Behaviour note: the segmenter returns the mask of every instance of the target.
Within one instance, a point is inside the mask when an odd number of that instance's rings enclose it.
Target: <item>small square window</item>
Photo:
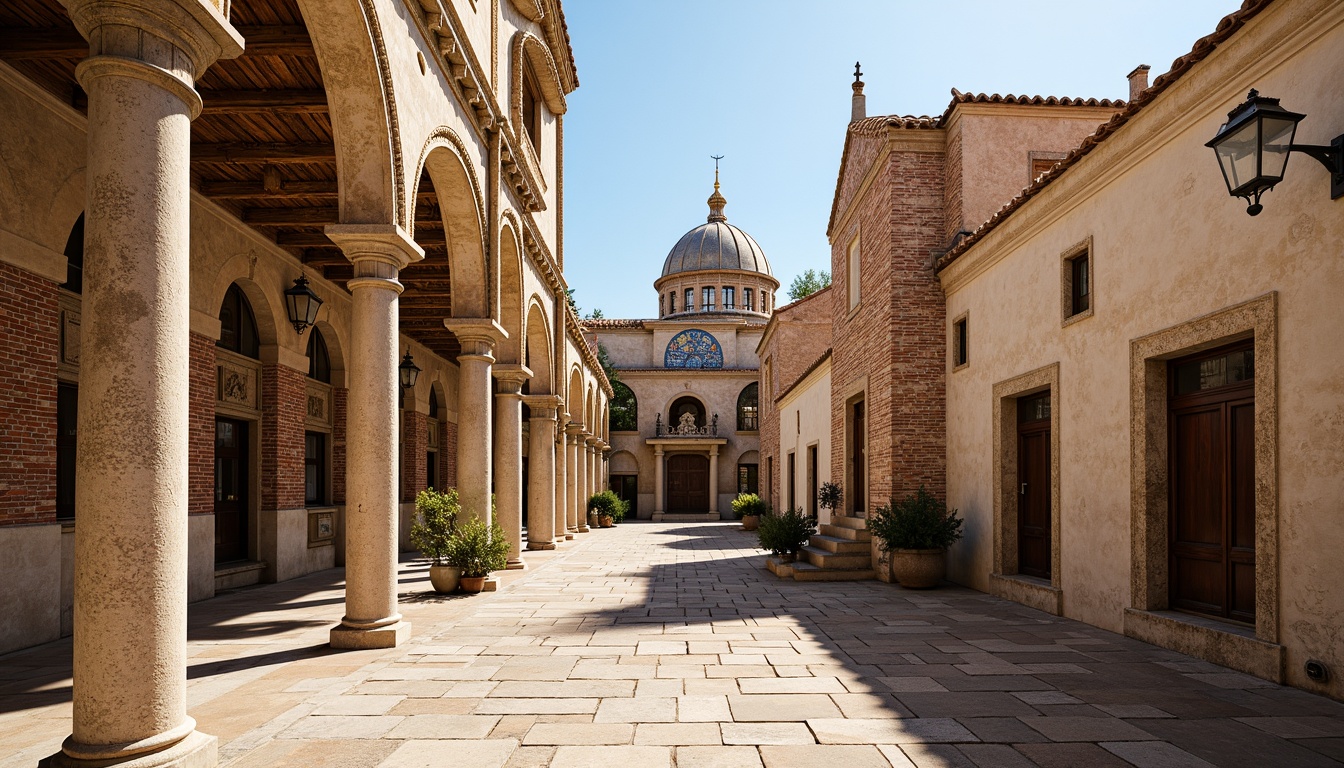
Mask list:
[[[755,311],[754,296],[753,289],[744,287],[743,290],[743,308],[747,311]]]
[[[1091,242],[1090,238],[1063,252],[1061,256],[1061,295],[1063,323],[1067,325],[1078,320],[1091,316],[1094,308],[1093,292],[1094,282],[1094,267],[1091,256]]]
[[[968,317],[964,315],[953,322],[952,347],[954,369],[962,367],[969,363],[969,340]]]
[[[735,288],[733,287],[726,286],[722,288],[723,306],[724,310],[736,310],[736,305]]]
[[[686,288],[684,292],[684,298],[683,311],[692,312],[694,308],[694,288]]]
[[[716,304],[716,289],[713,287],[702,287],[702,311],[714,311]]]

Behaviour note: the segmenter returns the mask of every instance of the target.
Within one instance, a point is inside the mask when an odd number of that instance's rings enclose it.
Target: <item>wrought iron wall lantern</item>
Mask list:
[[[398,369],[400,378],[401,387],[404,389],[410,389],[415,387],[421,369],[415,363],[411,354],[408,349]]]
[[[313,325],[323,301],[309,286],[309,281],[302,275],[294,280],[294,285],[284,291],[286,311],[289,320],[299,334],[303,333],[305,329]]]
[[[1293,144],[1296,126],[1307,116],[1281,108],[1279,99],[1260,96],[1257,90],[1252,89],[1244,102],[1229,112],[1227,121],[1206,145],[1214,149],[1230,194],[1245,199],[1248,204],[1247,213],[1253,217],[1262,211],[1260,196],[1282,180],[1289,154],[1294,151],[1301,152],[1320,161],[1331,172],[1331,199],[1344,196],[1344,135],[1335,137],[1330,146]]]

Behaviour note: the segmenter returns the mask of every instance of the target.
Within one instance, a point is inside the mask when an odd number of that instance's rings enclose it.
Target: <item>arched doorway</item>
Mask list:
[[[706,456],[695,454],[672,454],[667,459],[667,512],[671,514],[703,514],[709,511],[709,462]]]

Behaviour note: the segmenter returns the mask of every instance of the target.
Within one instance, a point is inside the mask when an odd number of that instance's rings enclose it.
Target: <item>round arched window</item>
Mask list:
[[[706,427],[706,416],[704,406],[697,398],[690,396],[684,396],[674,401],[670,408],[668,423],[672,428],[680,425],[683,415],[688,414],[693,415],[695,427]]]
[[[737,431],[755,431],[759,429],[759,386],[757,382],[752,382],[745,387],[739,395],[737,406]]]

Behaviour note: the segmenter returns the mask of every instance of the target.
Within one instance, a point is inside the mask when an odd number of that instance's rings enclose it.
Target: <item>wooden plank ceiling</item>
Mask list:
[[[192,183],[200,192],[303,261],[306,267],[343,287],[353,274],[348,260],[323,233],[324,226],[338,221],[335,149],[322,76],[305,24],[294,0],[232,0],[230,20],[247,41],[244,56],[214,63],[196,85],[205,105],[192,130]],[[89,52],[58,0],[5,0],[0,3],[0,58],[61,100],[84,112],[88,100],[75,79],[75,67]],[[432,181],[424,174],[416,202],[415,240],[425,250],[427,258],[401,272],[406,289],[399,302],[401,331],[448,359],[455,359],[461,347],[442,323],[451,313],[451,286],[444,229]]]

